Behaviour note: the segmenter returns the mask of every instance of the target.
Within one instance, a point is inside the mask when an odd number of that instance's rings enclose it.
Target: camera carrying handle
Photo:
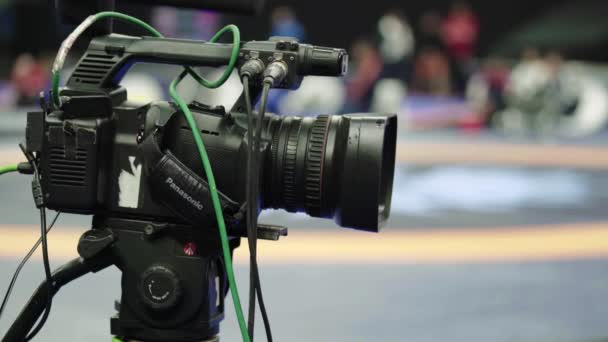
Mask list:
[[[213,43],[202,41],[146,37],[137,37],[112,34],[93,39],[68,81],[66,86],[71,90],[93,93],[107,93],[115,89],[133,64],[142,62],[148,63],[217,67],[229,64],[232,51],[232,44]],[[266,41],[251,41],[242,43],[236,65],[239,69],[248,59],[255,58],[265,62],[280,60],[286,65],[288,73],[281,84],[275,86],[275,88],[291,89],[299,87],[302,77],[311,75],[322,76],[342,76],[347,72],[348,54],[342,49],[314,46],[297,42],[294,38],[284,37],[274,37]]]

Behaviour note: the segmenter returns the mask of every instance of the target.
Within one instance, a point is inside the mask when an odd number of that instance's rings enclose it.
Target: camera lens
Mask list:
[[[284,209],[291,212],[305,212],[313,217],[334,218],[340,226],[377,232],[390,214],[391,200],[395,161],[397,126],[396,115],[356,114],[348,115],[324,115],[316,117],[272,117],[269,126],[271,145],[265,162],[263,203],[266,208]]]

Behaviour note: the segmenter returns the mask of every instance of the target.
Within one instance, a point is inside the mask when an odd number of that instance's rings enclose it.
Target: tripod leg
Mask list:
[[[48,284],[46,280],[41,283],[8,331],[1,342],[20,342],[24,341],[27,334],[32,328],[44,310],[47,302],[48,286],[51,286],[51,295],[55,295],[61,287],[74,280],[91,272],[100,270],[110,265],[109,263],[103,265],[93,264],[80,258],[71,261],[61,267],[54,272],[52,276],[53,284]]]

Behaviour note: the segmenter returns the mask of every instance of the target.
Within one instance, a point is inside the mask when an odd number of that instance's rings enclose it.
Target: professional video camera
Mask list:
[[[266,98],[270,88],[295,89],[307,75],[342,76],[347,72],[348,56],[345,50],[308,45],[287,37],[274,37],[264,41],[250,41],[235,45],[200,41],[104,34],[95,36],[74,70],[65,87],[42,102],[43,111],[28,113],[25,152],[37,175],[33,182],[37,206],[66,213],[93,214],[92,229],[83,234],[78,246],[80,257],[55,272],[51,282],[43,282],[2,341],[23,341],[55,292],[63,285],[83,275],[115,265],[122,271],[122,293],[118,315],[111,320],[111,333],[127,341],[216,341],[224,311],[224,299],[229,289],[231,255],[243,236],[251,236],[252,221],[254,238],[276,240],[287,233],[286,228],[256,224],[259,210],[270,208],[306,213],[314,217],[334,218],[340,226],[376,232],[387,219],[390,211],[397,128],[397,116],[372,114],[326,115],[311,117],[264,115]],[[138,62],[215,67],[234,64],[244,84],[244,92],[231,109],[194,102],[188,105],[170,102],[132,103],[119,83],[131,65]],[[201,163],[198,149],[203,143],[215,177]],[[221,220],[216,215],[225,217],[228,240],[223,241]],[[256,114],[250,109],[261,96],[261,106]],[[253,116],[257,117],[254,135]]]

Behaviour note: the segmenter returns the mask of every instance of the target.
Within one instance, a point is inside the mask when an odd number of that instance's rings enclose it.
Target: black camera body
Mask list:
[[[141,219],[164,220],[180,222],[180,217],[159,202],[178,186],[161,179],[155,183],[149,183],[152,165],[147,165],[140,144],[152,134],[158,134],[157,143],[197,177],[205,178],[191,133],[180,111],[172,103],[160,102],[138,105],[128,103],[125,89],[119,86],[120,79],[134,62],[176,63],[217,66],[226,63],[230,54],[230,45],[180,40],[130,37],[111,35],[94,39],[61,93],[63,104],[61,109],[45,113],[30,113],[28,117],[27,148],[29,152],[41,152],[45,203],[48,208],[72,213],[115,215]],[[262,207],[306,212],[313,216],[330,218],[335,217],[341,226],[376,231],[389,216],[395,153],[396,115],[353,114],[348,115],[324,115],[314,118],[266,115],[262,139],[262,171],[260,176],[263,191],[260,195]],[[231,110],[198,103],[190,104],[206,145],[217,179],[218,188],[232,204],[243,203],[246,178],[250,176],[245,174],[247,118],[241,98]],[[268,41],[244,43],[237,67],[253,58],[266,61],[285,61],[290,72],[278,88],[296,89],[305,75],[341,76],[346,72],[348,56],[344,50],[309,46],[287,38],[274,38]],[[175,197],[187,207],[193,195]],[[259,84],[254,83],[252,91],[259,94]],[[187,223],[189,218],[178,213]]]
[[[118,317],[112,319],[112,334],[147,341],[189,341],[212,340],[218,332],[228,288],[215,217],[205,176],[190,129],[178,107],[168,102],[137,104],[127,101],[127,91],[118,84],[133,63],[141,62],[188,65],[220,66],[228,63],[232,45],[185,40],[131,37],[113,34],[94,38],[61,93],[61,108],[28,113],[25,151],[39,156],[44,204],[47,208],[69,213],[93,215],[93,229],[83,235],[78,250],[85,261],[103,255],[107,262],[121,268],[123,293]],[[233,252],[246,232],[243,212],[247,177],[256,177],[260,182],[260,209],[271,208],[305,212],[315,217],[334,218],[341,226],[377,232],[389,216],[395,158],[397,120],[395,115],[357,114],[309,117],[266,115],[263,124],[259,174],[247,175],[245,166],[249,147],[245,99],[243,95],[231,109],[193,102],[189,106],[201,132],[216,179]],[[269,40],[242,43],[236,69],[253,59],[266,63],[279,61],[287,66],[288,74],[276,88],[295,89],[306,75],[341,76],[346,73],[348,60],[345,50],[306,45],[289,38],[277,37]],[[266,227],[258,233],[263,238],[277,239],[283,232],[275,227]],[[253,79],[249,88],[254,100],[261,93],[262,81]]]

